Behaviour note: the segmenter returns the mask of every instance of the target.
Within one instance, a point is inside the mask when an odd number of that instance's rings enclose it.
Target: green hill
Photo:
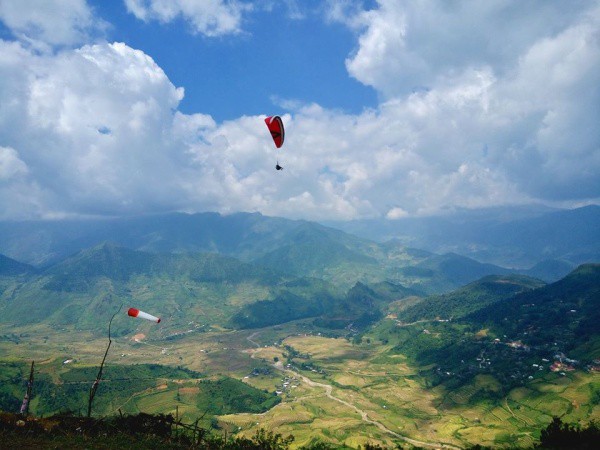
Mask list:
[[[434,293],[448,291],[452,290],[488,275],[503,275],[511,273],[510,270],[491,264],[480,263],[472,259],[453,253],[449,253],[442,255],[437,255],[433,254],[416,264],[407,265],[399,270],[405,277],[413,277],[418,280],[415,286],[420,286],[429,293]]]
[[[309,227],[305,227],[292,235],[286,244],[254,260],[257,264],[279,270],[283,270],[293,275],[314,276],[320,274],[327,268],[338,266],[344,264],[371,265],[377,264],[377,260],[373,257],[359,252],[359,249],[354,249],[343,244],[335,235],[340,233],[334,233],[325,229],[316,229]]]
[[[489,305],[508,299],[517,293],[541,287],[545,284],[539,280],[519,275],[507,275],[503,276],[491,275],[478,280],[450,293],[428,297],[417,304],[405,309],[398,314],[398,319],[407,322],[413,322],[421,320],[443,319],[441,320],[457,319],[479,310]]]
[[[303,233],[306,237],[313,233],[325,233],[347,245],[353,242],[365,242],[363,240],[315,223],[268,217],[258,214],[241,213],[226,215],[211,213],[185,214],[178,213],[143,217],[96,220],[36,221],[24,222],[0,222],[0,252],[10,257],[38,266],[52,264],[80,251],[108,241],[129,249],[155,253],[218,253],[246,261],[258,258],[286,245]]]
[[[176,278],[188,278],[200,282],[231,282],[235,283],[250,280],[257,280],[262,283],[269,284],[277,283],[281,278],[277,272],[241,262],[233,258],[213,253],[195,254],[160,254],[137,251],[117,246],[113,244],[106,243],[91,249],[84,250],[44,271],[44,275],[50,275],[55,282],[48,289],[61,289],[63,285],[68,287],[69,283],[78,280],[92,280],[102,277],[115,281],[126,282],[136,276],[158,277],[165,276]]]
[[[541,279],[546,282],[554,282],[568,275],[568,274],[577,267],[573,264],[563,260],[544,260],[536,264],[532,267],[526,270],[520,270],[519,273]]]
[[[496,333],[517,337],[525,344],[531,346],[547,346],[553,342],[563,352],[574,352],[579,356],[587,359],[600,357],[599,343],[594,341],[600,338],[600,330],[597,326],[600,322],[600,264],[587,264],[581,266],[561,280],[535,290],[517,295],[500,304],[495,304],[474,313],[467,317],[468,321],[489,324]]]
[[[553,361],[569,361],[578,368],[583,370],[600,356],[600,264],[582,265],[563,279],[555,283],[535,287],[537,282],[531,279],[510,277],[511,283],[503,283],[500,277],[487,278],[445,296],[430,297],[398,314],[406,320],[416,320],[415,325],[398,327],[390,320],[381,322],[369,335],[393,345],[392,354],[404,354],[413,364],[429,368],[423,374],[434,384],[442,383],[453,389],[469,383],[478,375],[493,375],[502,387],[499,393],[546,375]],[[431,320],[439,316],[446,317],[456,314],[452,321]],[[444,313],[446,307],[451,314]]]
[[[378,320],[383,316],[388,304],[400,298],[415,295],[416,291],[388,282],[384,282],[369,286],[362,283],[357,283],[343,295],[337,294],[326,284],[319,286],[313,282],[312,286],[318,289],[312,291],[312,295],[302,297],[289,289],[284,290],[275,298],[246,305],[231,318],[231,325],[235,328],[259,328],[289,322],[293,320],[311,318],[315,319],[313,323],[322,328],[338,329],[345,328],[362,329]]]
[[[192,320],[205,324],[225,322],[229,315],[242,304],[255,301],[269,295],[269,289],[283,279],[272,271],[238,261],[232,258],[215,254],[155,254],[131,250],[107,244],[85,250],[25,280],[11,279],[16,285],[12,290],[6,290],[0,297],[1,322],[20,325],[44,322],[59,325],[75,324],[81,329],[104,329],[108,320],[120,303],[151,311],[164,318],[163,333],[171,333]],[[131,330],[139,324],[123,323],[124,330]]]
[[[100,331],[119,305],[139,307],[163,318],[160,332],[165,336],[180,332],[191,322],[198,329],[215,324],[247,328],[318,316],[328,321],[339,318],[347,325],[354,322],[365,324],[374,321],[385,309],[377,308],[362,318],[364,311],[356,312],[355,302],[343,297],[357,282],[371,286],[394,286],[390,292],[376,294],[392,301],[406,295],[418,295],[422,292],[437,292],[457,287],[459,281],[496,269],[457,256],[441,257],[391,244],[380,246],[322,226],[301,222],[294,224],[294,234],[289,229],[278,233],[289,238],[280,249],[271,251],[249,263],[218,253],[152,253],[105,243],[78,252],[37,272],[5,277],[0,280],[0,322],[21,325],[43,322],[53,326],[75,324],[81,330],[90,329]],[[427,270],[429,275],[411,274],[401,268],[413,263],[420,264],[420,270]],[[131,323],[117,324],[115,330],[119,333],[130,332],[141,325]],[[272,226],[279,221],[262,221],[262,216],[244,216],[244,220],[257,220]],[[452,263],[463,265],[462,272],[457,275]],[[404,286],[412,290],[401,293],[398,286]],[[27,269],[26,265],[18,266],[15,261],[11,266]]]

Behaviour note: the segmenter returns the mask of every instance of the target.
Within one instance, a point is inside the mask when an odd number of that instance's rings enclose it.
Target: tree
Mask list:
[[[552,421],[545,429],[541,431],[540,443],[537,447],[538,449],[551,450],[565,449],[572,450],[590,450],[595,449],[600,441],[600,430],[595,422],[591,422],[586,428],[581,429],[579,424],[575,425],[563,423],[560,418],[554,417]]]

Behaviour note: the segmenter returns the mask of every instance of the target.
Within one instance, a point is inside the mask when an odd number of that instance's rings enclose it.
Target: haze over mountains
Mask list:
[[[390,220],[371,220],[344,222],[331,222],[330,225],[350,233],[380,242],[394,238],[405,245],[439,253],[454,252],[481,261],[508,267],[528,268],[543,261],[557,260],[576,265],[586,262],[600,260],[600,208],[597,204],[571,210],[553,210],[546,207],[502,207],[474,210],[461,210],[444,216]]]
[[[497,210],[487,213],[479,211],[445,217],[389,221],[345,223],[335,225],[359,235],[364,234],[363,238],[312,222],[296,221],[253,214],[241,213],[224,216],[215,213],[177,214],[116,219],[7,222],[0,222],[0,253],[18,261],[40,267],[54,263],[87,248],[110,242],[134,250],[175,253],[196,252],[211,252],[231,256],[246,262],[253,261],[299,275],[313,275],[340,265],[355,266],[357,278],[361,268],[381,264],[384,260],[395,266],[415,266],[424,273],[435,265],[442,269],[448,265],[444,260],[451,259],[455,268],[478,264],[466,259],[455,262],[453,253],[507,268],[519,268],[523,273],[552,281],[563,276],[579,264],[600,260],[600,206],[590,206],[574,210],[529,212],[525,215],[522,210]],[[456,280],[458,284],[464,284],[486,274],[503,273],[500,268],[488,266],[473,277],[463,277]]]

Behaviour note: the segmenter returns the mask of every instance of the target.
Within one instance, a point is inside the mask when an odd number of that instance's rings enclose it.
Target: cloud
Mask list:
[[[504,124],[496,134],[498,141],[492,148],[492,162],[499,165],[506,173],[513,174],[521,189],[538,198],[564,200],[599,197],[600,187],[600,133],[595,125],[600,116],[600,9],[596,8],[584,19],[554,36],[541,39],[532,45],[522,56],[513,71],[500,81],[493,93],[494,120],[498,121],[502,113]],[[500,135],[501,128],[509,132],[504,136]]]
[[[48,50],[52,46],[74,46],[87,42],[94,33],[100,33],[106,28],[107,24],[94,16],[93,12],[84,0],[62,0],[58,2],[52,2],[36,0],[21,0],[17,1],[0,1],[0,19],[14,34],[17,38],[39,50]]]
[[[435,213],[458,207],[474,208],[515,203],[579,204],[600,200],[600,136],[597,125],[600,114],[600,13],[598,2],[577,2],[573,8],[563,8],[563,2],[544,2],[533,15],[528,2],[421,2],[419,10],[411,4],[380,0],[374,10],[359,10],[356,3],[334,3],[329,18],[345,23],[357,33],[357,49],[348,59],[349,74],[379,90],[381,103],[356,115],[297,101],[285,101],[286,142],[281,150],[274,147],[261,116],[246,116],[220,123],[201,111],[186,115],[178,109],[184,93],[149,55],[126,44],[104,42],[43,54],[23,42],[0,41],[0,209],[4,218],[120,215],[172,211],[260,211],[264,214],[307,219],[397,218]],[[129,2],[130,10],[143,19],[171,20],[183,11],[183,3]],[[285,167],[280,173],[274,170],[276,160]]]
[[[19,157],[16,151],[12,148],[0,147],[0,182],[5,182],[15,177],[17,177],[27,173],[27,166]]]
[[[178,151],[178,140],[172,136],[173,112],[183,95],[183,90],[172,85],[164,73],[150,57],[121,43],[86,46],[74,51],[65,51],[55,55],[38,55],[28,52],[19,45],[0,42],[3,58],[1,68],[4,81],[11,88],[1,90],[0,135],[4,145],[16,150],[37,187],[46,193],[46,203],[32,206],[40,209],[22,213],[41,215],[60,212],[84,214],[119,214],[170,208],[174,192],[178,192],[175,164],[186,155],[169,153]],[[164,184],[155,183],[159,178]]]
[[[346,62],[349,73],[358,80],[375,88],[387,98],[409,94],[413,91],[430,88],[458,76],[467,68],[489,67],[500,74],[507,68],[514,64],[533,42],[559,33],[579,18],[585,9],[598,2],[578,0],[569,3],[552,1],[538,3],[500,0],[479,1],[469,0],[450,2],[427,0],[416,2],[399,2],[392,0],[377,0],[377,8],[369,10],[331,8],[331,18],[342,22],[360,31],[358,46]]]
[[[382,111],[395,104],[396,117],[403,117],[412,131],[419,153],[436,151],[438,159],[429,154],[430,174],[439,166],[443,170],[437,176],[448,176],[464,163],[471,167],[476,163],[498,182],[505,179],[506,192],[514,192],[519,200],[533,199],[546,202],[581,199],[598,199],[600,193],[599,166],[600,136],[595,125],[600,117],[600,3],[596,1],[579,1],[575,3],[549,2],[539,3],[494,1],[487,2],[465,1],[452,3],[431,1],[404,3],[380,0],[376,9],[349,12],[339,8],[330,16],[358,31],[358,46],[346,62],[349,73],[360,81],[377,89],[383,101]],[[453,204],[465,202],[466,198],[458,189],[448,201]],[[488,202],[500,201],[502,196],[489,194]],[[436,184],[429,182],[427,186],[431,190]]]
[[[211,37],[241,33],[242,14],[251,9],[251,5],[234,0],[230,1],[216,0],[199,1],[195,0],[125,0],[126,8],[139,19],[144,21],[157,20],[166,24],[180,17],[189,22],[194,32]]]

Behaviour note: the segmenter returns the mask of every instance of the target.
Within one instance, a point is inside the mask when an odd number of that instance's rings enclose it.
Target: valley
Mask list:
[[[0,410],[18,411],[33,360],[35,378],[30,413],[37,417],[61,413],[86,414],[92,384],[108,344],[108,325],[111,318],[111,345],[91,413],[97,418],[125,414],[170,414],[188,424],[197,422],[214,433],[252,437],[260,428],[295,437],[292,448],[328,443],[336,448],[357,448],[365,444],[430,448],[467,448],[478,445],[496,448],[531,448],[554,416],[567,423],[584,425],[600,420],[600,264],[591,262],[560,273],[568,265],[547,264],[544,279],[450,253],[440,255],[402,246],[397,241],[380,244],[307,222],[267,218],[260,216],[183,215],[158,221],[136,222],[134,231],[119,222],[116,236],[107,223],[89,233],[79,228],[80,241],[94,244],[58,258],[55,250],[34,252],[29,237],[12,228],[11,246],[46,262],[36,266],[2,255],[0,262]],[[126,316],[130,306],[161,317],[159,324]],[[97,233],[125,243],[95,242]],[[62,229],[51,230],[60,241]],[[228,240],[231,229],[239,235]],[[204,226],[194,235],[194,226]]]
[[[600,417],[598,398],[600,381],[595,373],[580,369],[562,374],[549,371],[532,370],[536,378],[503,393],[496,378],[490,375],[476,375],[472,381],[455,390],[442,384],[433,387],[425,374],[429,368],[410,364],[404,354],[390,354],[391,346],[381,345],[367,337],[357,344],[342,337],[324,336],[307,330],[307,324],[300,322],[255,331],[225,331],[185,337],[175,342],[152,339],[153,329],[146,329],[144,338],[114,338],[107,362],[106,378],[98,392],[98,399],[109,394],[102,390],[113,383],[108,374],[111,366],[121,366],[125,372],[132,371],[132,382],[141,386],[128,397],[115,401],[106,413],[128,412],[171,413],[191,422],[206,413],[197,398],[202,380],[218,379],[224,375],[241,381],[262,391],[277,392],[280,403],[261,413],[212,414],[206,423],[224,431],[250,436],[261,427],[296,436],[294,447],[306,444],[315,439],[355,448],[368,442],[391,446],[395,442],[405,442],[428,448],[460,448],[476,444],[499,446],[517,443],[524,448],[530,446],[540,437],[535,434],[556,415],[569,422],[588,421]],[[69,367],[97,367],[107,339],[77,334],[73,332],[55,332],[45,339],[50,330],[39,330],[40,334],[28,334],[26,342],[1,341],[0,352],[11,355],[11,361],[21,363],[26,373],[28,360],[36,360],[36,370],[55,375]],[[200,378],[156,379],[145,385],[132,368],[141,364],[158,364],[162,366],[185,367],[198,372]],[[92,375],[86,380],[80,380],[84,393],[94,379]],[[423,329],[424,322],[408,326]]]

